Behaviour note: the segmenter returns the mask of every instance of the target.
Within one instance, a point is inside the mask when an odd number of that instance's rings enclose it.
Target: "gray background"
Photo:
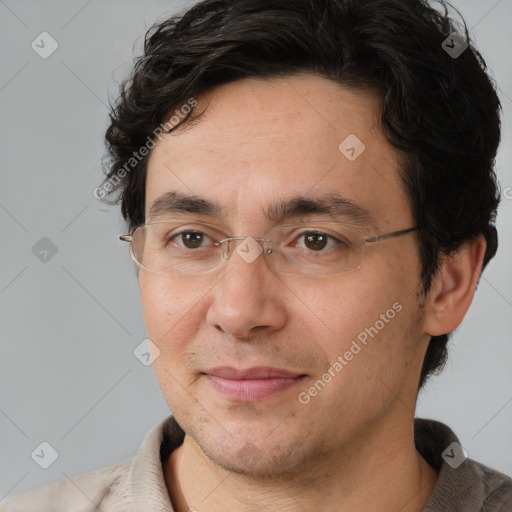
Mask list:
[[[108,123],[108,98],[117,96],[118,84],[130,67],[132,56],[141,52],[143,34],[150,25],[188,4],[178,1],[89,0],[57,1],[0,0],[1,76],[0,80],[2,185],[0,191],[1,252],[0,287],[1,342],[0,385],[0,498],[50,481],[99,468],[133,456],[148,429],[169,413],[150,367],[143,366],[132,353],[145,337],[138,287],[126,246],[116,239],[125,229],[118,207],[106,207],[92,196],[101,179],[100,160],[104,154],[103,135]],[[512,171],[511,167],[512,69],[510,65],[512,0],[460,0],[453,3],[460,8],[499,85],[504,110],[503,141],[496,165],[504,193],[499,217],[500,251],[485,273],[468,316],[451,343],[450,359],[442,376],[432,381],[420,397],[417,415],[442,420],[454,428],[470,457],[512,475],[512,343],[512,277],[510,271],[512,251]],[[60,455],[50,468],[43,470],[31,459],[31,452],[43,441],[49,442]],[[33,51],[30,44],[44,30],[57,40],[59,47],[46,61]],[[43,236],[57,247],[57,253],[44,264],[31,251]]]

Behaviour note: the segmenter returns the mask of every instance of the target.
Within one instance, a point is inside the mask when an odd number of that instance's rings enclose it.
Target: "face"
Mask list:
[[[189,437],[214,463],[229,470],[257,475],[291,473],[306,463],[314,464],[330,454],[343,453],[373,433],[391,429],[413,415],[418,378],[428,337],[422,328],[422,311],[418,294],[420,269],[415,233],[368,244],[359,270],[328,278],[281,275],[270,270],[263,253],[250,264],[234,250],[225,266],[211,274],[199,276],[168,276],[140,270],[139,281],[148,336],[161,352],[152,365],[169,408]],[[146,222],[159,221],[175,214],[149,215],[154,200],[169,192],[198,197],[219,205],[220,216],[179,213],[184,225],[193,227],[198,221],[211,223],[226,236],[251,236],[256,239],[275,224],[263,214],[272,205],[299,196],[317,199],[336,193],[369,213],[366,217],[336,216],[335,221],[357,223],[366,236],[414,227],[410,206],[398,174],[398,156],[379,129],[379,96],[373,92],[355,92],[318,76],[301,75],[267,81],[250,79],[224,85],[198,98],[197,111],[206,110],[198,121],[163,138],[154,147],[148,163],[146,195]],[[334,221],[324,214],[305,212],[281,219],[280,223]],[[352,133],[366,145],[364,150],[355,160],[351,151],[338,146]]]

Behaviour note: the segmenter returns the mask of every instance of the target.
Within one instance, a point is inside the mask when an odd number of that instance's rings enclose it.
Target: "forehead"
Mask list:
[[[146,186],[146,219],[153,203],[166,192],[174,191],[221,204],[223,216],[236,218],[243,222],[254,222],[270,204],[297,196],[322,196],[335,192],[366,209],[382,221],[381,226],[396,224],[397,218],[404,218],[405,223],[411,216],[407,198],[398,175],[398,153],[389,144],[379,127],[380,101],[378,94],[370,91],[355,92],[316,75],[300,75],[270,80],[248,79],[223,85],[199,97],[196,112],[204,112],[199,119],[158,141],[149,158]]]

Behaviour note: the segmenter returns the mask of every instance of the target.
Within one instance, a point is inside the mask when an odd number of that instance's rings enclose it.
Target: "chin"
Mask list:
[[[215,411],[215,418],[205,410],[192,407],[183,408],[173,403],[174,416],[191,441],[215,465],[227,471],[260,479],[294,474],[304,470],[304,465],[324,458],[329,451],[324,434],[318,437],[311,422],[299,425],[295,415],[284,416],[289,421],[283,421],[283,413],[273,417],[271,415],[263,416],[257,408],[247,407],[242,414],[238,407],[236,411],[222,411],[208,406],[208,410]]]
[[[247,446],[232,454],[221,453],[217,454],[213,453],[205,453],[214,464],[228,472],[237,474],[256,479],[261,479],[274,478],[295,472],[290,468],[291,462],[288,457],[284,460],[279,456],[271,455],[268,453],[262,453],[251,446]]]
[[[212,437],[205,438],[200,434],[201,439],[193,439],[205,455],[217,466],[229,472],[257,479],[275,478],[300,472],[304,470],[304,465],[312,461],[320,450],[320,446],[315,447],[304,444],[304,439],[301,435],[295,442],[290,441],[290,436],[287,437],[287,442],[277,437],[271,441],[268,436],[254,437],[254,443],[248,440],[246,436],[242,439],[235,439],[227,435],[215,442]]]

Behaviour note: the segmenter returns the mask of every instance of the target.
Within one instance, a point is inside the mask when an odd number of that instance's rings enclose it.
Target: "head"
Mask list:
[[[290,471],[304,460],[348,442],[386,417],[410,416],[418,390],[446,361],[448,337],[468,309],[481,271],[498,249],[494,223],[499,198],[493,165],[500,137],[499,101],[484,64],[464,27],[456,27],[446,10],[435,10],[422,0],[275,0],[206,0],[182,15],[155,25],[146,36],[144,56],[137,60],[132,77],[123,84],[106,136],[110,160],[106,180],[95,194],[106,201],[119,202],[130,229],[155,220],[149,212],[155,201],[168,191],[191,197],[185,222],[211,221],[226,236],[249,235],[256,238],[275,224],[267,213],[276,205],[298,197],[304,208],[297,220],[326,220],[309,199],[324,202],[335,192],[369,214],[358,226],[367,236],[418,226],[417,231],[367,247],[360,269],[331,279],[278,275],[268,268],[263,257],[249,264],[234,252],[223,269],[208,276],[170,277],[141,270],[138,274],[148,335],[162,353],[153,365],[166,400],[183,428],[214,461],[237,471],[267,471],[270,456],[242,457],[251,446],[261,454],[272,454],[272,471]],[[208,369],[227,365],[236,367],[275,366],[302,376],[296,387],[261,401],[242,403],[221,398],[208,380]],[[470,44],[458,58],[451,57],[440,45],[455,30]],[[365,144],[364,151],[351,162],[338,147],[352,133]],[[203,214],[206,201],[218,205],[217,216]],[[345,354],[342,370],[333,365]],[[323,387],[315,383],[328,373]]]

